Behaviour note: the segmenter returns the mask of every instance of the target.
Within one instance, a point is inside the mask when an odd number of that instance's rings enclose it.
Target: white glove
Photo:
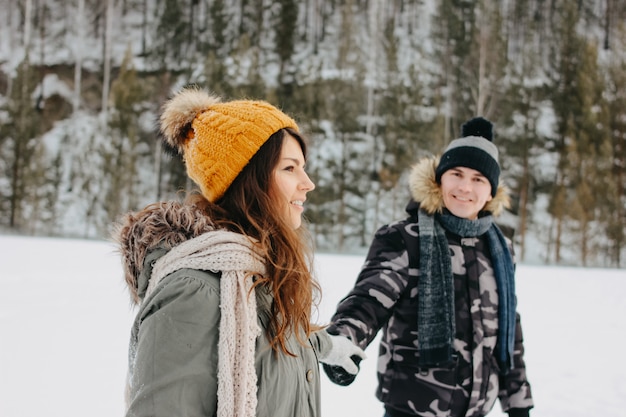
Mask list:
[[[356,375],[360,369],[351,357],[355,355],[360,358],[359,361],[366,358],[365,352],[346,337],[338,335],[329,335],[333,347],[323,356],[320,355],[320,362],[330,365],[339,366],[352,375]]]

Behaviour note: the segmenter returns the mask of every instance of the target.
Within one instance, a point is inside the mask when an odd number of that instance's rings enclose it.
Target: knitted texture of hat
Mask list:
[[[498,149],[493,143],[493,126],[491,122],[481,117],[476,117],[466,122],[462,127],[462,137],[454,140],[450,143],[441,157],[440,162],[436,169],[436,179],[437,183],[441,183],[441,176],[450,169],[457,167],[464,167],[473,169],[478,171],[486,177],[491,185],[491,195],[495,196],[498,188],[500,172],[500,167],[498,161]]]
[[[222,102],[220,98],[200,89],[184,89],[165,103],[160,120],[164,140],[183,156],[189,177],[198,185],[205,198],[212,202],[219,200],[256,153],[271,135],[286,127],[299,131],[295,121],[272,105],[264,101],[242,100]]]

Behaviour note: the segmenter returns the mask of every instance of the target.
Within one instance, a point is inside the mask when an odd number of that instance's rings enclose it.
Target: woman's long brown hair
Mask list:
[[[309,334],[322,327],[311,324],[312,307],[317,306],[321,290],[312,274],[313,262],[313,249],[312,240],[304,224],[295,230],[284,217],[284,210],[277,208],[277,200],[272,198],[273,174],[279,160],[283,144],[288,134],[295,138],[299,143],[306,160],[306,142],[300,134],[292,129],[286,128],[275,133],[266,141],[218,202],[212,204],[199,194],[191,195],[188,202],[204,210],[216,226],[252,237],[257,241],[266,261],[267,275],[255,280],[255,286],[268,286],[271,290],[274,298],[267,335],[273,349],[294,356],[287,348],[287,337],[293,332],[301,344],[306,345]]]

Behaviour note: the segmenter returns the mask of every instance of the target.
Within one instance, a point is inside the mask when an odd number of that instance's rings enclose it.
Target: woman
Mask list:
[[[493,219],[509,204],[506,190],[499,182],[498,150],[493,143],[492,124],[484,118],[475,118],[464,124],[462,137],[451,142],[440,159],[427,158],[415,164],[409,179],[412,198],[407,207],[408,218],[385,226],[377,231],[355,286],[339,304],[328,332],[351,338],[354,343],[365,348],[383,328],[379,354],[377,398],[384,403],[387,417],[476,417],[488,415],[498,397],[504,411],[512,417],[528,417],[533,402],[525,368],[522,330],[516,308],[514,281],[515,270],[511,242],[503,236]],[[326,373],[336,384],[348,385],[355,379],[340,368],[325,366]]]
[[[166,144],[182,154],[189,177],[200,187],[200,194],[191,195],[184,204],[173,202],[151,204],[140,212],[127,214],[118,227],[115,236],[122,254],[126,280],[133,299],[140,306],[131,333],[127,395],[127,416],[320,416],[319,360],[338,365],[349,363],[350,355],[363,355],[345,338],[332,336],[309,322],[313,300],[319,288],[311,274],[312,252],[301,217],[306,196],[315,187],[305,172],[306,147],[297,125],[291,118],[266,102],[245,100],[225,102],[201,90],[189,89],[181,92],[165,104],[161,119],[161,130]]]

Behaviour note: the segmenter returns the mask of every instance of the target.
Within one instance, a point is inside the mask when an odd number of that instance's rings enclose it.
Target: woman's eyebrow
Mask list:
[[[282,160],[286,160],[291,161],[297,165],[300,165],[301,163],[300,159],[296,157],[283,157]]]

